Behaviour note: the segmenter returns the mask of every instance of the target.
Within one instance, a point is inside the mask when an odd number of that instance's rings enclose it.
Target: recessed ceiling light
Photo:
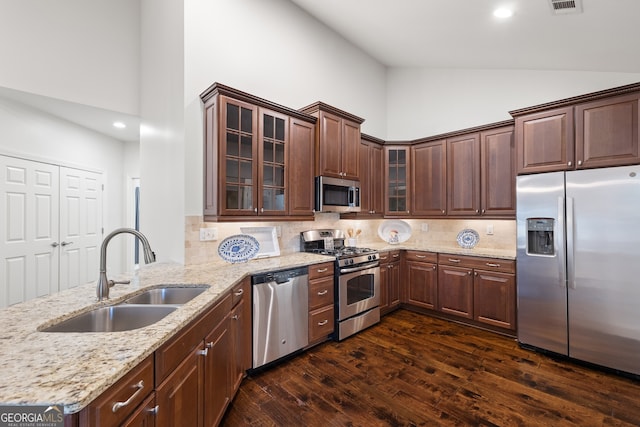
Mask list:
[[[126,128],[126,124],[118,121],[113,123],[113,126],[119,129],[123,129]]]
[[[505,8],[499,8],[495,10],[494,9],[493,15],[498,18],[508,18],[512,16],[513,15],[513,11],[509,9]]]

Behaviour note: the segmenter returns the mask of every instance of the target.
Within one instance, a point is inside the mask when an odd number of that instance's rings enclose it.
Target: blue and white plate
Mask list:
[[[463,248],[468,249],[475,247],[479,240],[479,235],[475,230],[471,229],[465,229],[458,233],[457,237],[457,241],[459,245]]]
[[[233,263],[245,262],[253,258],[258,252],[260,248],[260,244],[253,236],[244,234],[240,234],[226,237],[218,247],[218,253],[223,260]]]

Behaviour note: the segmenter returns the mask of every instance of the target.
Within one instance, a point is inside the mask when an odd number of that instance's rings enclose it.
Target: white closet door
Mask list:
[[[4,307],[58,291],[58,264],[59,200],[59,166],[4,156],[0,156],[0,197],[2,197],[0,215],[0,307]]]
[[[60,290],[65,289],[98,280],[99,271],[99,251],[102,238],[102,174],[78,169],[60,167],[60,245]]]

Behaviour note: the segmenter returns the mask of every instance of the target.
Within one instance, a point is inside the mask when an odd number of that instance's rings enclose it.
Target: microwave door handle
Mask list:
[[[352,186],[350,187],[349,188],[348,205],[351,207],[355,206],[355,196],[356,188]]]

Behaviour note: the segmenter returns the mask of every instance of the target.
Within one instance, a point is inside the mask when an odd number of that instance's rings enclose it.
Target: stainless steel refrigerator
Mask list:
[[[517,180],[517,281],[518,303],[518,339],[520,343],[633,374],[640,374],[640,166],[619,167],[519,176]]]

